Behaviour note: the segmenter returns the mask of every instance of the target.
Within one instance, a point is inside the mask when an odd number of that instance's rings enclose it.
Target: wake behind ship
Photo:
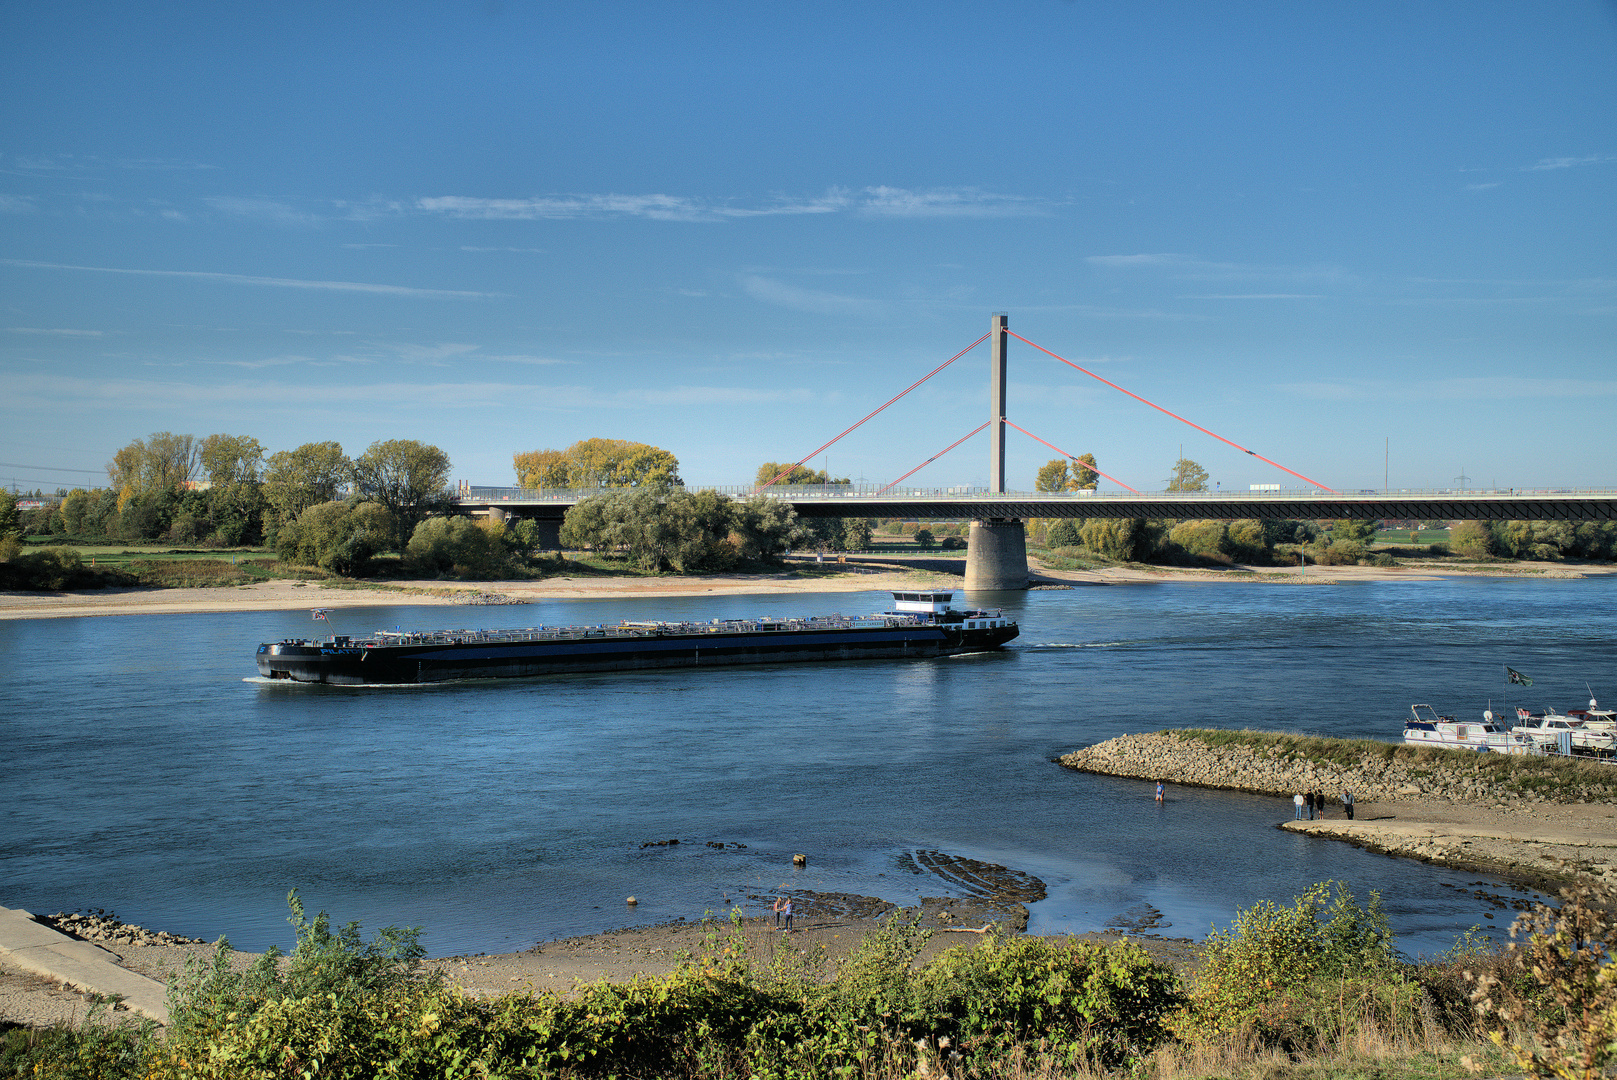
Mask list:
[[[476,678],[521,677],[578,672],[888,658],[925,658],[996,649],[1019,635],[1018,625],[998,612],[952,609],[953,592],[894,592],[895,610],[863,617],[829,616],[787,619],[714,620],[710,622],[627,622],[613,625],[421,632],[377,632],[366,638],[291,639],[258,645],[256,657],[259,674],[270,679],[348,685],[417,683]]]

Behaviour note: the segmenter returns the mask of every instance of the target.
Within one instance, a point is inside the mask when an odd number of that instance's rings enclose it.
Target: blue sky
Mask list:
[[[378,438],[418,438],[449,451],[457,480],[511,484],[511,453],[602,436],[648,441],[675,452],[690,483],[746,483],[761,460],[796,460],[983,333],[996,310],[1022,335],[1330,487],[1381,487],[1387,441],[1392,487],[1472,486],[1617,485],[1617,10],[1611,3],[948,4],[38,4],[0,3],[0,462],[0,482],[54,488],[99,470],[119,446],[156,430],[254,435],[272,450],[333,438],[354,454]],[[1020,425],[1139,489],[1160,488],[1181,445],[1225,488],[1292,480],[1013,341],[1008,414]],[[832,472],[885,483],[987,419],[987,352],[981,347],[828,453]],[[985,434],[912,478],[941,487],[987,479]],[[1009,483],[1025,490],[1050,451],[1012,431]]]

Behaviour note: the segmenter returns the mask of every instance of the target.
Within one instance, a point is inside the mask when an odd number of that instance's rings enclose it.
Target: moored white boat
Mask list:
[[[1405,720],[1404,738],[1406,743],[1512,754],[1527,754],[1535,752],[1535,740],[1514,733],[1495,723],[1491,711],[1484,713],[1482,722],[1458,721],[1452,716],[1439,715],[1429,704],[1415,704],[1411,706],[1412,717]]]
[[[1617,732],[1603,725],[1590,726],[1583,720],[1548,709],[1541,714],[1517,707],[1518,723],[1511,730],[1513,734],[1531,739],[1540,750],[1547,753],[1565,753],[1568,746],[1573,751],[1607,756],[1617,753]]]

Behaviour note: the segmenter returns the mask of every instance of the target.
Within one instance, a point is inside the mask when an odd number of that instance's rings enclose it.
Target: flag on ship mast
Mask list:
[[[329,621],[328,615],[329,609],[321,608],[312,609],[313,620],[320,621]]]
[[[1530,686],[1534,683],[1531,678],[1508,666],[1504,666],[1507,679],[1507,683],[1525,686]]]

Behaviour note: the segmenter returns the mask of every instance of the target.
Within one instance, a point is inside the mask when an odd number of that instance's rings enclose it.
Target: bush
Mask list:
[[[503,522],[477,522],[465,517],[443,518],[428,518],[417,525],[404,553],[406,565],[412,573],[434,577],[449,573],[462,577],[492,579],[509,575],[511,563],[506,537],[508,531]]]
[[[86,570],[77,551],[69,548],[50,546],[36,552],[24,554],[13,537],[0,550],[0,588],[43,591],[57,591],[89,583],[91,576]],[[8,551],[14,553],[6,557]]]
[[[1482,558],[1497,554],[1498,547],[1495,535],[1488,525],[1479,521],[1464,521],[1455,526],[1451,531],[1450,546],[1457,554],[1471,558]]]
[[[914,539],[916,546],[923,550],[929,550],[934,544],[934,537],[931,531],[923,528],[917,530],[914,534]]]
[[[959,550],[967,547],[967,541],[957,536],[949,536],[943,538],[939,544],[940,550]]]
[[[1362,542],[1355,540],[1338,540],[1317,552],[1316,561],[1321,565],[1355,565],[1366,556],[1368,550]]]
[[[357,576],[368,570],[371,559],[388,546],[393,533],[393,520],[387,510],[378,503],[360,503],[354,506],[341,502],[327,502],[308,507],[295,521],[281,525],[276,538],[277,553],[282,562],[316,566],[340,575]]]
[[[1071,519],[1060,519],[1048,528],[1045,535],[1045,543],[1049,548],[1068,547],[1078,547],[1082,542],[1079,528]]]
[[[1169,541],[1191,556],[1211,559],[1228,563],[1233,550],[1228,527],[1225,522],[1217,520],[1193,520],[1179,523],[1170,530]]]
[[[1288,908],[1267,900],[1237,913],[1233,927],[1227,931],[1214,930],[1204,941],[1203,961],[1191,990],[1189,1007],[1174,1020],[1176,1034],[1189,1040],[1202,1040],[1251,1028],[1261,1034],[1265,1023],[1274,1028],[1289,1011],[1276,1000],[1291,991],[1302,991],[1318,978],[1384,977],[1396,967],[1393,939],[1377,893],[1372,892],[1368,905],[1361,906],[1346,885],[1328,881],[1314,885]]]
[[[1139,519],[1091,519],[1085,521],[1079,531],[1082,544],[1093,553],[1121,561],[1139,561],[1150,555],[1152,542],[1146,521]]]

